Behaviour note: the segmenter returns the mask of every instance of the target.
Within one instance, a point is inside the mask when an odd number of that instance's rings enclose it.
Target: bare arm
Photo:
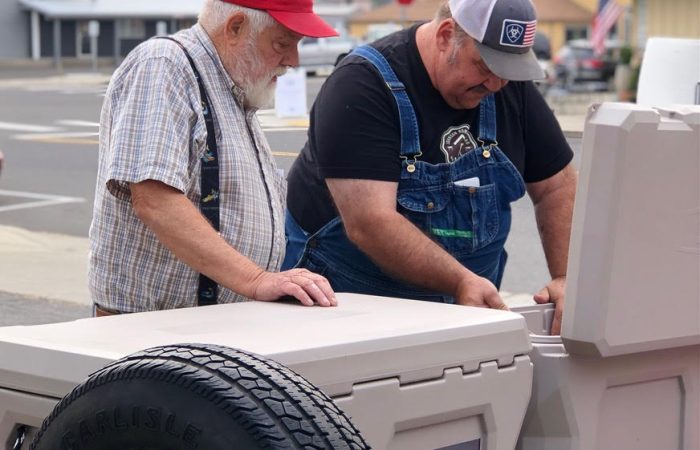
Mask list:
[[[548,179],[528,185],[528,192],[533,201],[538,228],[549,270],[552,280],[540,291],[535,296],[535,301],[542,303],[553,302],[556,307],[554,320],[551,331],[552,335],[560,333],[563,306],[564,300],[569,242],[571,230],[571,224],[577,179],[577,175],[572,165],[570,164],[559,172]]]
[[[506,309],[494,285],[487,280],[474,274],[463,266],[443,249],[431,240],[396,210],[398,183],[372,180],[344,179],[326,179],[327,184],[344,223],[349,239],[361,249],[377,264],[388,273],[395,277],[421,287],[453,295],[458,303],[476,306],[487,306],[500,309]]]
[[[246,297],[266,301],[275,300],[284,295],[292,295],[307,305],[319,304],[325,306],[335,304],[335,298],[329,284],[325,278],[305,270],[296,269],[279,273],[268,273],[237,251],[226,242],[200,213],[198,209],[179,191],[158,181],[147,180],[142,182],[131,184],[132,202],[136,216],[153,231],[160,242],[171,251],[179,259],[196,271],[204,274],[218,283]]]

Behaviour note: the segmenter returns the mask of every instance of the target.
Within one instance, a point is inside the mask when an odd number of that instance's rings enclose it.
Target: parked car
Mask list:
[[[324,70],[330,70],[357,45],[356,41],[350,37],[344,37],[340,37],[320,38],[306,37],[300,41],[298,49],[299,53],[299,65],[309,73],[314,73]]]
[[[551,60],[551,44],[549,38],[545,34],[541,32],[537,32],[535,36],[535,40],[533,46],[533,50],[538,60]]]
[[[578,84],[586,82],[597,82],[606,89],[612,81],[618,57],[619,45],[615,42],[606,42],[606,49],[603,55],[596,55],[591,42],[584,40],[572,40],[562,47],[556,55],[553,60],[556,79],[559,85],[567,89],[572,89]]]

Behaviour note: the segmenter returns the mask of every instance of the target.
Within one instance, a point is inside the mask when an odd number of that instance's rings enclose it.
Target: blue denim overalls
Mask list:
[[[521,175],[496,144],[496,111],[494,97],[490,95],[482,100],[479,112],[479,147],[461,156],[451,163],[431,164],[418,160],[421,155],[417,119],[405,89],[384,57],[375,48],[364,46],[355,50],[354,54],[364,57],[375,66],[392,92],[397,103],[400,117],[402,170],[397,193],[398,211],[474,273],[488,279],[498,287],[501,281],[507,257],[504,246],[511,224],[510,204],[524,195],[525,185]],[[283,269],[303,267],[326,276],[336,292],[351,292],[453,303],[454,299],[445,293],[432,292],[388,276],[347,238],[341,218],[337,216],[312,235],[304,231],[287,212],[286,227],[288,243]],[[463,181],[476,178],[480,186],[467,185]]]

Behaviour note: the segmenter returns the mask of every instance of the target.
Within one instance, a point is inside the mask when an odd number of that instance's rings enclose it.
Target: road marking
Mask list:
[[[48,92],[71,95],[76,94],[83,94],[88,95],[97,94],[103,96],[106,90],[106,86],[103,87],[99,86],[73,87],[67,86],[64,84],[49,84],[43,85],[27,86],[23,88],[25,91],[37,93]]]
[[[47,143],[70,144],[92,145],[100,143],[97,139],[93,139],[100,134],[96,132],[67,132],[63,133],[30,134],[13,135],[12,138],[16,140],[40,142]]]
[[[89,127],[99,127],[100,124],[97,122],[86,121],[80,120],[59,120],[55,122],[60,125],[66,126]]]
[[[88,132],[82,131],[84,132],[73,132],[51,133],[44,133],[22,134],[13,135],[12,138],[18,140],[33,140],[39,138],[73,138],[94,137],[99,135],[99,133],[94,131]]]
[[[282,132],[297,131],[302,130],[307,128],[305,127],[277,127],[261,125],[264,132]]]
[[[271,152],[273,156],[286,157],[298,157],[300,153],[296,152],[291,152],[277,151],[273,151]]]
[[[61,128],[34,125],[17,123],[4,122],[0,122],[0,130],[20,131],[27,132],[43,133],[60,131]]]
[[[14,210],[34,208],[71,203],[80,203],[85,202],[84,198],[69,197],[46,194],[18,191],[0,190],[0,196],[6,196],[32,199],[36,201],[31,201],[14,205],[0,206],[0,212],[5,212]]]
[[[268,131],[296,131],[300,129],[305,129],[309,127],[309,116],[293,117],[277,117],[275,109],[265,109],[263,110],[259,110],[256,114],[258,117],[259,122],[263,130]]]
[[[55,144],[80,145],[99,145],[99,140],[95,139],[91,139],[83,138],[85,139],[75,138],[68,138],[52,137],[47,138],[25,139],[31,141],[44,143]]]

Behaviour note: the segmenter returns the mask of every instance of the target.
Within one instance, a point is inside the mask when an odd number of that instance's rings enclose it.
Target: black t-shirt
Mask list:
[[[308,140],[289,172],[288,179],[288,210],[303,229],[313,233],[338,215],[325,182],[325,178],[343,178],[399,181],[401,172],[399,115],[395,100],[376,69],[366,60],[357,56],[349,56],[336,68],[323,85],[312,108]],[[416,46],[416,26],[388,36],[372,44],[388,61],[406,89],[417,116],[422,152],[421,160],[434,164],[448,162],[477,145],[479,134],[479,108],[460,110],[451,108],[433,86]],[[509,82],[495,97],[497,116],[497,143],[527,182],[541,181],[555,174],[569,163],[573,155],[553,114],[532,82]]]

